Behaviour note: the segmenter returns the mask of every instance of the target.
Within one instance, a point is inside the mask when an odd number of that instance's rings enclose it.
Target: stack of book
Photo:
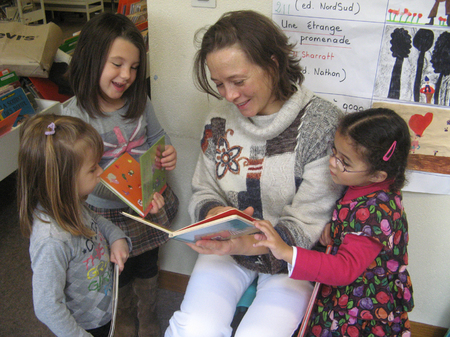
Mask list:
[[[148,27],[147,4],[147,0],[142,1],[138,0],[119,0],[118,9],[117,13],[125,15],[132,21],[141,32],[148,46]]]
[[[79,35],[80,32],[76,32],[72,37],[65,39],[59,48],[62,51],[71,56],[72,56],[78,41]]]
[[[14,71],[10,72],[8,69],[0,70],[0,136],[8,132],[11,128],[16,126],[28,115],[34,114],[37,106],[35,98],[29,88],[24,85]]]

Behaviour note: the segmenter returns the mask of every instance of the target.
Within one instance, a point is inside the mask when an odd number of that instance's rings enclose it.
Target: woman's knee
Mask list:
[[[184,312],[177,311],[170,320],[168,329],[166,330],[165,337],[200,337],[198,336],[207,337],[227,337],[231,336],[232,328],[231,330],[230,322],[226,322],[220,319],[196,315],[189,314]]]

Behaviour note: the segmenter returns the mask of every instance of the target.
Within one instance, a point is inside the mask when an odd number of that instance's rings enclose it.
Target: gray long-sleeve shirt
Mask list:
[[[85,329],[93,329],[107,324],[111,319],[111,294],[113,278],[113,269],[110,260],[110,253],[109,246],[119,239],[126,238],[131,251],[131,242],[120,229],[109,221],[91,211],[87,207],[83,207],[83,215],[86,225],[97,234],[93,237],[88,239],[82,236],[74,236],[64,230],[50,217],[37,211],[35,215],[30,240],[30,254],[33,273],[32,279],[34,308],[37,317],[52,330],[55,335],[67,337],[84,336],[91,336]]]

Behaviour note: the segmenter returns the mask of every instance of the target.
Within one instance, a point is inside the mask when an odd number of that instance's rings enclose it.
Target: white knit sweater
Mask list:
[[[341,187],[334,184],[329,174],[328,159],[338,120],[343,113],[329,102],[315,96],[311,91],[303,87],[283,105],[280,112],[267,116],[244,117],[232,103],[224,102],[211,112],[207,119],[201,143],[202,148],[192,181],[193,193],[189,208],[193,222],[203,218],[209,210],[216,206],[231,206],[242,210],[251,205],[255,210],[254,216],[261,219],[269,220],[288,244],[309,248],[318,240],[325,224],[330,221],[332,210],[342,191]],[[285,270],[286,264],[275,259],[272,254],[257,256],[234,256],[238,263],[250,269],[265,273],[277,273]]]

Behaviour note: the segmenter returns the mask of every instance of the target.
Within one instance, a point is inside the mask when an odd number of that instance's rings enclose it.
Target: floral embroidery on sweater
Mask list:
[[[216,147],[216,175],[218,179],[222,179],[228,171],[234,174],[240,174],[240,166],[239,161],[244,160],[246,161],[243,164],[245,167],[248,163],[249,158],[243,157],[239,158],[242,151],[242,147],[237,145],[231,147],[227,139],[228,132],[233,136],[233,130],[227,130],[224,136],[219,138]]]

